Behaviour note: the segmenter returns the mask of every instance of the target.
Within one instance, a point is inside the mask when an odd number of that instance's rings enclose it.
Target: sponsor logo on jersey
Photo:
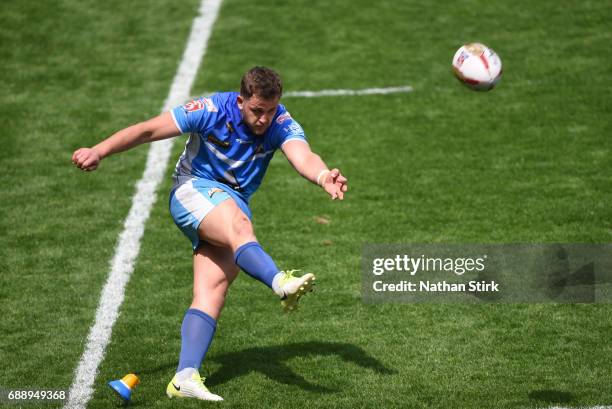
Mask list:
[[[205,108],[209,112],[218,112],[217,108],[214,104],[210,98],[200,98],[202,99],[193,100],[187,103],[183,107],[186,112],[193,112],[201,110]]]
[[[231,123],[230,122],[226,122],[226,127],[228,131],[230,134],[234,132],[234,129]]]
[[[220,140],[212,134],[209,134],[207,137],[207,141],[211,142],[212,143],[217,146],[224,148],[228,148],[230,146],[230,142],[228,141],[222,141]]]
[[[222,189],[218,188],[211,188],[208,192],[209,197],[213,198],[212,197],[215,193],[219,193],[224,192]]]
[[[296,122],[293,122],[286,127],[282,129],[290,135],[294,135],[298,134],[299,135],[303,134],[303,130],[301,126]]]
[[[276,121],[278,124],[282,124],[284,122],[289,119],[291,119],[291,116],[289,112],[286,112],[284,113],[278,117],[277,117]]]
[[[204,108],[204,104],[203,101],[199,100],[192,100],[184,105],[183,107],[186,112],[193,112],[198,111]]]

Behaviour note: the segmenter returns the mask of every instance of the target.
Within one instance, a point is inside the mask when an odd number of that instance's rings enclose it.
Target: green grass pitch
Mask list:
[[[321,191],[300,178],[278,152],[259,192],[252,199],[255,229],[261,242],[283,268],[302,268],[318,274],[317,292],[304,298],[300,313],[286,317],[270,292],[244,275],[233,284],[203,371],[212,390],[225,398],[227,408],[339,408],[362,407],[440,408],[531,408],[612,405],[612,307],[608,305],[366,305],[360,300],[360,254],[363,243],[607,243],[612,241],[611,76],[612,7],[608,1],[376,1],[224,1],[192,93],[236,89],[241,74],[253,64],[271,65],[282,74],[286,90],[351,89],[411,85],[413,93],[384,96],[293,98],[282,101],[305,129],[314,150],[348,176],[350,189],[344,202],[330,202]],[[54,2],[1,2],[0,16],[0,120],[2,124],[0,230],[0,389],[68,389],[83,350],[118,236],[130,206],[135,182],[142,176],[146,146],[106,159],[96,173],[81,173],[70,165],[72,150],[93,144],[120,128],[159,113],[180,59],[199,1],[64,1]],[[173,224],[167,209],[170,168],[146,227],[141,250],[88,408],[119,407],[105,383],[136,370],[143,380],[134,393],[133,406],[141,408],[193,408],[207,406],[203,402],[167,400],[164,390],[176,367],[180,343],[180,324],[191,295],[190,245]],[[454,52],[462,43],[480,40],[500,53],[505,73],[498,87],[489,93],[473,93],[453,79],[449,65]],[[175,144],[170,169],[184,146],[182,137]],[[58,404],[34,403],[26,407],[54,408]]]

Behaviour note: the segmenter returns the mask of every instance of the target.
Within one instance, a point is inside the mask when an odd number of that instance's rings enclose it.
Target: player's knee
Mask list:
[[[250,241],[254,239],[254,234],[252,224],[248,217],[244,214],[240,214],[233,218],[232,231],[233,240],[235,244],[241,244],[247,241]]]
[[[228,281],[228,287],[230,286],[237,277],[240,271],[240,269],[239,268],[235,268],[230,271],[227,272],[226,277]]]

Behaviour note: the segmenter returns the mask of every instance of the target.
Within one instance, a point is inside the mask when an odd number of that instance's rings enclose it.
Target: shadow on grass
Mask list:
[[[324,386],[311,383],[291,369],[285,362],[291,359],[297,357],[338,356],[344,360],[358,365],[363,368],[373,370],[381,374],[391,375],[397,372],[395,370],[386,368],[381,362],[367,354],[362,348],[346,343],[314,342],[305,342],[286,345],[250,348],[237,352],[206,358],[209,360],[221,364],[221,368],[211,375],[206,384],[211,386],[222,384],[234,378],[240,377],[252,372],[258,372],[275,381],[284,384],[297,386],[307,391],[322,393],[332,393],[337,391]],[[359,376],[359,373],[347,373],[347,377]]]
[[[571,393],[562,391],[554,390],[536,390],[529,392],[528,397],[531,399],[542,401],[549,403],[568,403],[572,401],[574,397]]]

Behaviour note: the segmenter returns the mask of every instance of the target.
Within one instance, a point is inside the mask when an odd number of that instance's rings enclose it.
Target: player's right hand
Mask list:
[[[100,154],[94,149],[90,148],[80,148],[73,153],[72,158],[72,163],[77,167],[85,171],[91,171],[96,170],[101,160]]]
[[[332,200],[338,199],[343,201],[344,197],[344,193],[349,189],[347,185],[348,181],[346,177],[342,175],[339,169],[334,168],[326,174],[322,181],[322,185],[325,191],[330,195]]]

